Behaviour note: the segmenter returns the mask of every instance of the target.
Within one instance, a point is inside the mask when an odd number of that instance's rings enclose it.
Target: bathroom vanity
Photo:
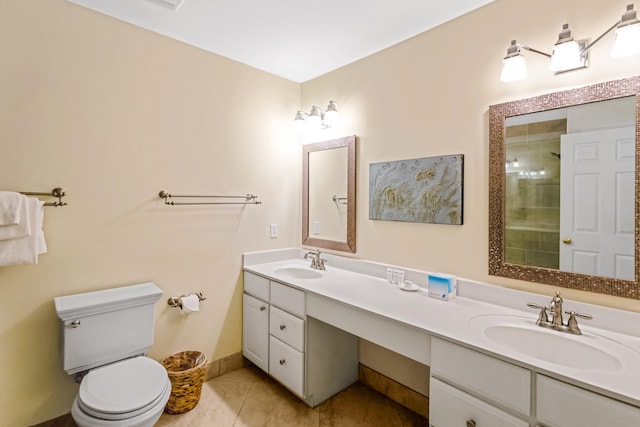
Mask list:
[[[328,260],[326,271],[311,270],[301,248],[244,254],[245,284],[243,354],[312,406],[316,405],[356,380],[358,359],[358,336],[431,367],[429,420],[432,426],[531,426],[640,426],[640,340],[634,326],[640,323],[640,314],[569,301],[565,301],[565,309],[590,314],[595,319],[581,322],[582,335],[572,335],[536,327],[537,312],[526,307],[527,303],[548,304],[551,297],[506,289],[486,284],[458,279],[458,298],[448,302],[428,298],[426,290],[427,272],[405,269],[405,278],[421,286],[417,292],[405,292],[386,281],[386,265],[323,254]]]
[[[315,406],[348,386],[357,380],[358,370],[358,338],[341,330],[319,321],[306,315],[305,293],[298,289],[268,278],[245,272],[244,276],[243,313],[243,355],[257,366],[272,376],[311,406]],[[308,373],[329,373],[332,375],[312,375]]]

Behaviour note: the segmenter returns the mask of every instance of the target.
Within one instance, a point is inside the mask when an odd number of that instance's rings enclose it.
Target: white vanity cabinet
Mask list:
[[[640,408],[592,392],[537,373],[536,377],[537,387],[537,417],[541,426],[556,427],[581,427],[585,426],[596,427],[635,427],[640,426]]]
[[[432,427],[476,426],[507,427],[528,427],[529,423],[531,392],[531,376],[528,370],[438,338],[432,336],[431,347],[431,369],[429,421]]]
[[[435,427],[463,426],[520,427],[534,426],[539,427],[640,427],[640,408],[564,382],[442,339],[432,337],[430,393],[430,426]]]
[[[619,351],[620,368],[609,371],[598,369],[580,369],[577,363],[555,364],[507,349],[467,328],[474,318],[500,315],[514,322],[524,316],[534,323],[536,314],[519,312],[526,301],[540,301],[538,295],[460,279],[458,283],[458,300],[449,304],[429,298],[423,290],[410,294],[401,291],[374,274],[382,269],[379,264],[327,254],[330,268],[317,274],[292,275],[290,268],[305,269],[302,249],[289,249],[275,252],[245,254],[243,267],[245,274],[244,355],[276,378],[313,407],[357,380],[359,337],[430,367],[429,420],[432,427],[583,427],[640,427],[640,391],[636,378],[640,369],[640,358],[629,352],[640,347],[640,337],[631,326],[640,322],[640,314],[579,303],[571,306],[594,315],[593,326],[619,335],[619,345],[584,336],[585,344],[595,348],[602,344],[604,353]],[[553,339],[549,351],[556,351]],[[583,340],[573,336],[568,338],[577,342]],[[427,274],[416,270],[410,274]],[[557,331],[547,331],[556,337]]]
[[[358,337],[306,315],[306,293],[300,289],[247,272],[244,274],[243,317],[243,355],[277,380],[311,406],[315,406],[355,382],[358,374]]]

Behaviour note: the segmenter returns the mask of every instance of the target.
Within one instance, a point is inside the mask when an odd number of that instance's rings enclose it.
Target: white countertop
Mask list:
[[[640,328],[640,314],[565,300],[563,309],[588,313],[594,316],[594,321],[581,320],[580,325],[583,335],[579,336],[553,331],[548,333],[561,334],[566,339],[605,342],[611,339],[613,348],[622,349],[623,366],[619,370],[578,369],[547,362],[497,345],[476,329],[470,327],[470,323],[476,316],[497,315],[516,316],[529,320],[534,326],[539,312],[527,308],[526,303],[531,301],[546,306],[552,297],[511,290],[491,285],[458,279],[458,297],[450,301],[442,301],[427,297],[427,273],[404,268],[407,279],[416,282],[421,288],[414,292],[407,292],[386,281],[386,265],[325,254],[321,256],[328,259],[325,271],[321,271],[322,278],[308,279],[294,278],[276,271],[285,266],[309,267],[309,261],[301,258],[306,251],[298,248],[245,254],[243,265],[244,270],[287,284],[304,291],[420,329],[431,335],[441,337],[517,364],[524,367],[622,400],[640,407],[640,337],[632,333]]]

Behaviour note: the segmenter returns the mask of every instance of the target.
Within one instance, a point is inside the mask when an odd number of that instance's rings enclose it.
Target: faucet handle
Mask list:
[[[550,320],[548,320],[547,307],[534,303],[527,303],[527,307],[540,310],[539,316],[537,321],[536,324],[546,323]]]
[[[583,313],[579,313],[570,311],[565,311],[565,314],[569,314],[570,316],[574,316],[583,319],[588,320],[592,320],[593,318],[593,316],[588,314]]]
[[[569,314],[569,318],[567,323],[567,327],[570,333],[577,335],[581,335],[582,333],[579,327],[578,328],[578,323],[576,317],[583,319],[590,320],[594,318],[591,315],[582,313],[577,313],[573,311],[567,311],[564,313]]]

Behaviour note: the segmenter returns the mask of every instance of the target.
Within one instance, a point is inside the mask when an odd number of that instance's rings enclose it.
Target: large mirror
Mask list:
[[[497,105],[490,106],[489,257],[489,274],[499,276],[631,298],[640,299],[640,202],[640,150],[636,142],[640,133],[640,77],[634,77]]]
[[[303,179],[302,244],[327,249],[355,253],[356,249],[355,213],[356,198],[356,167],[356,136],[350,136],[312,144],[303,145]]]

